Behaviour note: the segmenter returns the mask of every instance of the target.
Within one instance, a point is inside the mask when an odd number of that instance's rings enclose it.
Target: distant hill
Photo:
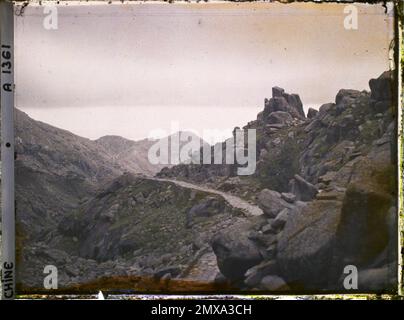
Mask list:
[[[110,135],[99,138],[95,142],[104,148],[115,164],[126,171],[134,173],[139,173],[152,176],[159,172],[163,167],[170,167],[173,165],[163,164],[152,164],[148,158],[148,151],[153,145],[159,141],[161,142],[167,141],[169,147],[171,146],[170,142],[172,137],[178,139],[178,135],[185,134],[190,137],[195,141],[201,139],[201,143],[207,143],[194,134],[189,132],[178,132],[159,140],[155,139],[145,139],[137,141],[129,140],[123,137]],[[180,142],[180,148],[187,142]]]

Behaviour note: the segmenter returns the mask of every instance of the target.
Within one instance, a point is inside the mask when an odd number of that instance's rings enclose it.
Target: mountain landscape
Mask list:
[[[344,291],[344,267],[354,265],[359,273],[358,291],[390,292],[395,290],[397,279],[396,113],[392,97],[393,72],[386,72],[369,82],[370,91],[343,89],[336,93],[335,101],[323,104],[318,110],[309,109],[306,116],[300,97],[277,87],[272,88],[272,97],[264,101],[263,110],[242,129],[256,129],[257,142],[255,174],[239,177],[236,164],[203,164],[151,165],[146,155],[154,140],[133,141],[117,136],[106,136],[96,140],[90,140],[32,119],[21,111],[15,109],[16,139],[16,181],[18,268],[18,285],[21,292],[43,292],[44,266],[55,265],[58,269],[59,289],[68,292],[103,290],[145,292],[217,292],[224,291],[293,292]]]

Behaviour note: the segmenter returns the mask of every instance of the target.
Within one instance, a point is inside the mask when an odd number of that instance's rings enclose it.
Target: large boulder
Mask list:
[[[293,205],[286,201],[282,199],[281,194],[275,191],[267,189],[263,189],[258,196],[258,203],[259,207],[263,210],[264,214],[270,218],[275,218],[278,214],[281,211],[285,208],[292,208]]]
[[[295,94],[290,94],[284,93],[283,96],[286,100],[288,102],[289,108],[288,106],[288,111],[293,117],[301,119],[305,119],[305,115],[302,102],[299,95]]]
[[[390,109],[392,105],[391,102],[391,100],[384,100],[382,101],[372,101],[371,105],[373,110],[375,114],[379,113],[383,113]]]
[[[271,226],[274,230],[279,230],[283,228],[289,218],[289,209],[285,208],[278,214],[276,218],[272,221]]]
[[[306,133],[310,133],[312,132],[316,133],[316,131],[323,127],[321,120],[317,119],[313,119],[304,129],[304,130]]]
[[[287,219],[285,226],[279,238],[277,246],[277,260],[280,271],[279,275],[292,287],[304,290],[309,290],[321,288],[331,290],[341,289],[341,278],[345,266],[350,265],[356,266],[359,272],[370,269],[379,269],[397,260],[397,235],[395,231],[397,227],[397,211],[394,206],[395,202],[394,189],[395,183],[394,166],[390,165],[388,147],[386,145],[377,146],[365,157],[358,158],[351,166],[350,182],[341,195],[329,197],[319,197],[293,213],[293,219]],[[373,270],[365,273],[367,278],[375,276],[374,282],[392,283],[392,278],[382,280],[381,270]],[[363,290],[372,290],[374,286],[362,287]],[[373,281],[368,279],[362,283],[369,284]],[[395,273],[390,271],[390,275]]]
[[[389,163],[388,144],[375,147],[367,156],[356,163],[351,177],[351,181],[347,188],[341,211],[341,217],[336,236],[336,243],[333,266],[340,271],[346,264],[354,265],[360,270],[371,268],[378,268],[397,261],[397,225],[398,215],[396,207],[396,198],[395,191],[396,179],[394,165]]]
[[[255,243],[248,238],[248,233],[247,229],[241,230],[233,227],[216,234],[212,241],[212,247],[217,259],[217,263],[220,271],[225,277],[232,281],[238,281],[243,280],[245,272],[250,268],[260,263],[263,259]]]
[[[309,201],[315,198],[315,197],[318,192],[317,188],[314,185],[310,183],[300,176],[296,174],[290,183],[291,193],[295,194],[297,200],[305,201]]]
[[[382,74],[376,79],[371,79],[369,82],[369,86],[371,90],[371,99],[378,101],[380,101],[391,100],[393,95],[392,94],[392,76],[393,76],[391,71],[387,71]]]
[[[334,109],[336,105],[333,103],[328,103],[321,105],[319,109],[319,116],[322,117],[326,116],[330,111]]]
[[[265,101],[264,114],[263,113],[264,118],[266,118],[273,112],[280,111],[287,112],[288,110],[288,104],[285,98],[281,96],[277,96]]]
[[[393,94],[392,87],[393,75],[391,71],[386,71],[376,79],[371,79],[369,82],[369,86],[371,90],[371,104],[370,102],[371,107],[375,113],[383,113],[388,110],[392,107],[392,100]]]
[[[330,265],[332,260],[336,234],[340,218],[342,203],[339,201],[312,201],[301,207],[297,207],[293,213],[293,219],[288,219],[282,233],[280,235],[277,247],[277,261],[280,271],[279,275],[289,284],[294,288],[304,290],[326,288],[329,279]]]
[[[296,200],[296,196],[294,194],[290,193],[281,193],[281,198],[286,201],[290,203],[294,203]]]
[[[318,110],[311,108],[309,108],[307,114],[307,118],[311,119],[315,117],[316,117],[319,112]]]
[[[287,125],[292,123],[293,121],[293,119],[291,115],[287,112],[280,111],[276,111],[269,114],[267,121],[268,124],[280,124]]]
[[[389,241],[388,215],[392,200],[391,196],[381,190],[380,186],[367,184],[363,180],[362,183],[352,183],[348,186],[343,203],[342,210],[341,219],[339,223],[337,236],[338,240],[337,246],[341,257],[345,263],[353,264],[359,266],[368,264],[385,249]]]
[[[199,203],[193,206],[187,213],[187,217],[186,222],[187,226],[191,226],[193,218],[198,217],[209,217],[218,214],[223,213],[225,209],[225,202],[217,197],[212,196],[208,196]]]
[[[340,89],[336,96],[335,103],[337,104],[335,105],[348,104],[353,101],[360,95],[360,91],[356,90],[348,89]]]
[[[272,97],[282,97],[284,93],[284,89],[276,86],[272,88]]]
[[[294,118],[301,119],[305,119],[305,115],[302,102],[298,94],[291,94],[285,93],[284,88],[274,87],[272,89],[272,99],[265,99],[265,106],[263,114],[263,118],[267,119],[269,115],[273,112],[280,111],[287,112]]]

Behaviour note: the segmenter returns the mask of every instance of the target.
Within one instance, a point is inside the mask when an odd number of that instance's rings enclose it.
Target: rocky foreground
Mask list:
[[[397,278],[396,141],[396,121],[391,89],[391,73],[387,72],[369,82],[371,92],[340,89],[334,103],[323,104],[318,111],[310,109],[306,117],[299,95],[286,93],[282,88],[273,87],[271,99],[266,99],[263,111],[243,128],[257,130],[257,170],[253,176],[237,176],[236,166],[184,164],[162,169],[154,179],[133,173],[134,163],[128,165],[129,153],[134,151],[132,142],[125,140],[131,151],[126,153],[115,140],[124,141],[119,137],[110,137],[97,141],[91,141],[36,121],[17,111],[17,181],[18,279],[20,291],[43,291],[44,265],[56,265],[59,272],[59,288],[68,292],[105,289],[145,291],[213,291],[256,290],[264,292],[310,292],[343,290],[344,266],[354,265],[359,273],[359,291],[394,291]]]

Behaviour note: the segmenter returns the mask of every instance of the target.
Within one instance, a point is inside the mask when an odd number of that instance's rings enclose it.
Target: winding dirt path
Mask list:
[[[228,204],[233,207],[242,210],[246,215],[255,216],[263,214],[263,212],[258,206],[251,204],[244,200],[236,196],[228,194],[224,192],[199,185],[179,180],[175,180],[152,177],[153,178],[147,178],[157,181],[173,183],[181,187],[195,190],[219,195],[219,196],[223,197]],[[210,283],[214,281],[217,274],[220,272],[217,263],[216,256],[211,248],[208,248],[192,265],[184,276],[184,279],[199,281]]]
[[[224,192],[199,185],[196,185],[188,182],[177,180],[166,179],[158,178],[150,178],[157,181],[169,182],[174,183],[182,187],[196,190],[204,192],[216,194],[222,196],[228,204],[243,211],[248,215],[255,216],[263,214],[263,212],[258,206],[251,204],[244,200],[236,196],[228,194]]]

